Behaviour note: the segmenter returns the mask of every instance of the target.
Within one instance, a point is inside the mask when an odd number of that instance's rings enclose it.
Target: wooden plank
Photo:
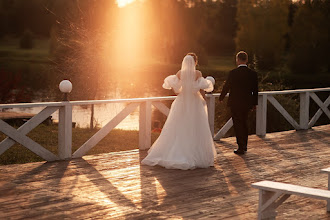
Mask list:
[[[310,97],[310,93],[308,92],[304,92],[306,93],[300,93],[300,128],[303,129],[308,129],[309,115]]]
[[[41,162],[24,164],[0,165],[0,219],[50,219],[54,218],[65,219],[217,219],[257,219],[257,212],[258,190],[251,187],[252,183],[258,180],[265,179],[296,183],[303,182],[305,186],[319,188],[323,187],[327,180],[327,175],[320,175],[320,167],[328,167],[330,150],[328,146],[330,142],[330,124],[303,131],[290,131],[271,133],[265,139],[255,135],[249,135],[250,152],[241,157],[236,156],[232,151],[236,143],[235,137],[224,138],[220,144],[216,144],[218,154],[215,161],[215,167],[185,171],[177,170],[170,170],[159,167],[140,166],[140,161],[146,156],[147,152],[137,150],[85,156],[79,159],[49,163]],[[277,219],[328,219],[330,214],[325,212],[326,203],[322,200],[317,200],[310,198],[292,196],[279,211]]]
[[[256,134],[260,136],[264,136],[266,135],[267,121],[267,95],[265,94],[258,96],[258,104],[256,110]]]
[[[212,136],[213,138],[214,136],[214,126],[215,110],[215,96],[212,95],[211,97],[207,98],[207,102],[208,116],[209,123],[210,129]]]
[[[289,198],[291,195],[287,194],[284,194],[281,198],[274,203],[274,208],[276,208]]]
[[[160,112],[167,116],[168,116],[170,110],[166,105],[161,102],[152,102],[152,105],[156,107]]]
[[[151,146],[151,115],[152,111],[151,106],[151,102],[147,101],[140,104],[139,126],[139,149],[143,150],[145,149],[149,149]]]
[[[63,102],[40,102],[38,103],[23,103],[5,104],[0,104],[0,109],[17,108],[26,108],[43,107],[48,107],[46,106],[53,107],[58,107],[63,106],[66,104]]]
[[[272,91],[268,91],[260,92],[258,93],[260,94],[274,95],[287,94],[301,93],[310,92],[325,92],[330,91],[330,87],[327,87],[325,88],[306,89],[302,89],[290,90]]]
[[[276,192],[280,192],[284,194],[290,194],[307,197],[324,200],[326,200],[330,199],[330,191],[321,189],[318,189],[306,187],[295,185],[277,182],[269,181],[262,181],[260,182],[254,183],[253,182],[252,187],[259,189]]]
[[[59,113],[58,134],[58,150],[59,158],[62,159],[67,159],[71,158],[72,148],[72,106],[68,104],[59,109]]]
[[[18,131],[0,119],[0,131],[1,131],[6,135],[15,141],[19,143],[27,148],[42,158],[48,161],[52,161],[60,159],[55,155],[49,151],[44,148],[40,145],[28,137]]]
[[[322,170],[320,171],[328,174],[328,189],[330,192],[330,167],[324,169],[320,169]],[[327,212],[330,212],[330,200],[328,200],[327,203]]]
[[[319,106],[320,108],[315,114],[312,118],[308,125],[309,127],[313,127],[314,125],[322,114],[323,113],[325,113],[329,118],[330,120],[330,113],[328,109],[327,110],[327,106],[329,106],[330,102],[330,96],[326,99],[324,103],[317,97],[315,93],[311,93],[310,96]]]
[[[0,112],[0,119],[4,120],[5,119],[29,119],[36,115],[34,114],[27,113],[15,112]]]
[[[17,108],[28,108],[37,107],[56,106],[58,107],[63,106],[68,103],[73,106],[80,105],[102,104],[113,103],[126,103],[139,102],[152,101],[150,102],[157,101],[162,101],[173,100],[177,97],[175,96],[169,96],[165,97],[153,97],[145,98],[123,99],[100,100],[77,101],[63,102],[51,102],[29,103],[24,103],[4,104],[0,104],[0,109]],[[305,89],[290,90],[274,91],[269,91],[259,92],[259,96],[266,95],[271,95],[290,94],[310,92],[325,92],[330,91],[330,87],[325,87],[327,88]],[[212,96],[216,97],[220,97],[220,93],[213,93]],[[210,97],[210,95],[206,93],[206,97]]]
[[[323,169],[321,169],[321,172],[330,173],[330,167]]]
[[[322,110],[328,117],[330,120],[330,112],[328,108],[328,107],[330,103],[330,94],[329,97],[325,100],[324,104],[320,99],[315,93],[311,93],[310,95],[312,98],[318,105]]]
[[[273,194],[272,195],[270,198],[269,197],[267,201],[264,202],[266,203],[261,204],[261,207],[259,208],[259,212],[262,212],[275,202],[282,194],[281,192],[276,192]],[[260,191],[262,192],[258,192],[262,194],[265,192]]]
[[[299,124],[292,118],[289,114],[276,99],[272,96],[269,96],[267,97],[268,99],[273,105],[284,117],[296,130],[299,130],[300,128]]]
[[[76,151],[73,153],[72,157],[75,158],[81,157],[83,156],[100,141],[114,128],[124,119],[132,112],[138,107],[139,103],[132,103],[128,105],[119,113],[111,120],[101,129],[95,134],[86,142]]]
[[[46,107],[39,113],[32,118],[17,129],[21,134],[25,135],[27,134],[46,119],[58,109],[58,107]],[[14,144],[15,144],[15,141],[7,137],[7,138],[3,140],[0,144],[0,155],[7,150]]]
[[[214,140],[220,140],[229,130],[233,125],[233,121],[231,117],[226,123],[218,132],[214,137]]]
[[[327,212],[330,212],[330,200],[327,200]],[[328,173],[328,189],[330,192],[330,173]]]

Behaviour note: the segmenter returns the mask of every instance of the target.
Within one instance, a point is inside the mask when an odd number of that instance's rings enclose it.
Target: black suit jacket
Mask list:
[[[240,108],[249,109],[258,104],[258,80],[257,73],[249,68],[244,66],[240,66],[230,72],[223,88],[220,95],[219,100],[223,100],[228,92],[229,92],[228,106],[232,108]]]

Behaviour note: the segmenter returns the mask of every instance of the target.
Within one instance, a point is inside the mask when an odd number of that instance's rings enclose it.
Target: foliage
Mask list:
[[[20,74],[16,74],[8,73],[4,70],[0,70],[0,79],[1,77],[0,86],[0,103],[15,103],[24,101],[29,100],[28,91],[24,89],[25,88],[21,85],[22,83],[22,77]]]
[[[292,73],[297,74],[306,74],[313,75],[322,72],[329,72],[329,61],[330,57],[328,49],[329,47],[329,37],[328,33],[329,27],[329,13],[330,5],[328,1],[307,1],[307,3],[298,5],[298,8],[295,14],[292,29],[290,34],[291,42],[289,65]]]
[[[209,55],[225,55],[232,54],[235,50],[235,39],[237,27],[236,15],[237,7],[237,0],[225,0],[221,1],[208,1],[204,3],[200,3],[205,7],[206,18],[204,26],[205,26],[204,30],[201,36],[200,43],[204,46],[206,50]]]
[[[31,31],[30,30],[26,30],[20,40],[20,48],[23,49],[32,49],[34,45],[33,39],[33,35]]]
[[[236,46],[237,50],[244,50],[249,53],[251,58],[255,58],[257,61],[257,69],[271,69],[279,65],[284,52],[286,42],[285,41],[285,36],[288,31],[289,0],[275,0],[271,1],[265,0],[258,1],[254,0],[239,0],[237,7],[237,15],[238,27],[236,41]]]
[[[71,97],[74,99],[95,99],[98,89],[109,84],[109,66],[108,57],[106,52],[110,45],[107,44],[106,38],[111,37],[104,21],[111,8],[112,1],[106,1],[85,0],[83,1],[69,1],[61,2],[58,7],[65,5],[67,10],[59,14],[57,26],[52,31],[53,36],[56,40],[52,39],[52,49],[53,61],[55,65],[55,72],[58,78],[58,83],[64,79],[69,79],[73,83],[74,87]],[[55,14],[57,8],[54,6]]]
[[[9,34],[13,35],[18,36],[22,35],[26,29],[30,30],[34,33],[41,36],[49,36],[49,29],[54,22],[54,20],[50,13],[45,9],[50,0],[30,0],[26,1],[18,0],[0,0],[0,36]]]
[[[201,37],[204,31],[206,18],[207,14],[204,7],[197,7],[197,4],[193,7],[188,7],[184,1],[171,0],[163,1],[157,1],[149,0],[145,2],[146,15],[143,21],[144,26],[148,27],[143,36],[150,41],[147,50],[149,49],[150,53],[163,59],[160,60],[171,63],[181,63],[182,59],[187,52],[196,52],[200,58],[200,62],[206,64],[206,52],[203,46],[198,41]]]

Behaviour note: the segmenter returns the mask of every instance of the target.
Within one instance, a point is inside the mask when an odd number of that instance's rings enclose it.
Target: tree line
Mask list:
[[[280,0],[223,0],[219,1],[209,0],[151,0],[137,1],[123,8],[118,8],[114,0],[0,0],[0,37],[11,35],[17,37],[22,36],[27,29],[36,36],[50,37],[50,53],[55,66],[54,73],[59,78],[70,78],[83,87],[94,98],[96,91],[90,91],[106,80],[112,81],[108,71],[114,72],[110,60],[115,61],[119,55],[106,52],[116,47],[117,42],[114,36],[122,28],[118,26],[118,16],[125,11],[129,12],[135,10],[143,11],[138,21],[143,28],[142,33],[138,37],[140,49],[144,53],[134,55],[157,57],[167,63],[180,63],[185,53],[193,51],[199,55],[201,65],[207,64],[208,56],[232,55],[241,50],[246,50],[250,55],[251,65],[260,70],[269,70],[279,68],[287,68],[291,73],[312,75],[329,72],[329,54],[327,50],[329,46],[328,34],[329,26],[329,12],[330,4],[328,0],[306,0],[302,1]],[[130,51],[123,52],[123,57],[130,55]]]

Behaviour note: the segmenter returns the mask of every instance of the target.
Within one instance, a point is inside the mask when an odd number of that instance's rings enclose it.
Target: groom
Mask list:
[[[243,154],[247,151],[248,133],[248,128],[247,124],[248,114],[250,110],[255,109],[258,102],[258,80],[256,72],[247,67],[248,57],[247,53],[243,51],[239,51],[236,56],[236,63],[238,67],[230,72],[221,92],[219,99],[221,103],[229,91],[229,97],[227,105],[230,107],[233,123],[234,128],[236,136],[236,140],[238,145],[238,149],[233,152],[236,154]]]

